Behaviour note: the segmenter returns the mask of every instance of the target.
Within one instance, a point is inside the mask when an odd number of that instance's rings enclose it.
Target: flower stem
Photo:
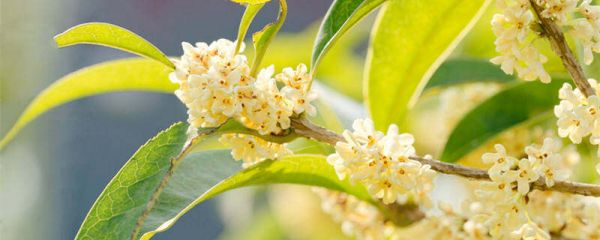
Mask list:
[[[529,0],[531,6],[538,18],[545,35],[549,40],[553,50],[560,58],[566,70],[567,70],[575,84],[586,97],[595,95],[595,91],[588,82],[586,77],[580,64],[578,63],[571,50],[560,27],[550,18],[545,17],[541,14],[544,10],[543,6],[538,5],[535,0]]]
[[[459,176],[474,180],[480,180],[489,181],[491,180],[488,173],[484,170],[464,166],[460,165],[422,157],[418,156],[411,156],[410,159],[420,162],[424,164],[430,165],[432,169],[440,173]],[[338,141],[344,141],[342,136],[327,129],[316,125],[306,119],[292,119],[292,127],[297,134],[309,138],[335,146]],[[543,179],[539,179],[538,181],[532,183],[532,188],[543,191],[554,191],[589,196],[600,197],[600,185],[591,184],[567,181],[556,181],[552,187],[548,187]]]

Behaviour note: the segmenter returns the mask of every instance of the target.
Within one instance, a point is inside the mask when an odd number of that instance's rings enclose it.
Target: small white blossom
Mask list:
[[[235,160],[242,160],[245,168],[264,160],[269,159],[275,160],[292,153],[292,152],[284,146],[286,145],[266,141],[260,138],[254,136],[242,134],[224,134],[219,139],[220,142],[228,146],[232,147],[232,155]]]
[[[558,24],[563,25],[568,24],[568,20],[570,15],[576,10],[577,4],[579,0],[537,0],[537,3],[543,7],[542,16],[548,18],[555,20]]]
[[[542,147],[531,145],[525,148],[526,153],[530,162],[533,166],[536,173],[544,178],[546,185],[550,187],[553,186],[555,181],[562,181],[567,180],[570,175],[570,170],[563,160],[563,156],[559,153],[562,147],[562,144],[559,139],[551,138],[545,138]]]
[[[549,234],[534,223],[533,222],[529,222],[529,223],[522,225],[519,229],[511,233],[513,239],[534,240],[550,240],[551,238]]]

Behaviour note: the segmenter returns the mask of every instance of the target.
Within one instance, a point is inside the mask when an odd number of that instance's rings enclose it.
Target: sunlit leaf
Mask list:
[[[0,142],[0,149],[4,147],[23,127],[36,118],[50,109],[80,98],[106,93],[121,91],[132,91],[173,92],[178,86],[169,81],[168,75],[172,70],[162,64],[148,59],[133,58],[120,60],[110,61],[87,67],[72,73],[60,79],[51,85],[38,95],[28,106],[8,133],[4,136]]]
[[[129,52],[158,61],[173,69],[175,65],[169,60],[165,54],[152,44],[140,36],[124,28],[112,24],[106,23],[93,22],[91,23],[86,23],[75,26],[58,35],[54,38],[59,47],[64,47],[79,44],[90,44],[106,46],[122,50]]]
[[[260,4],[248,5],[241,19],[238,31],[238,33],[235,52],[238,53],[247,33],[248,29],[256,15],[264,6],[264,3]]]
[[[316,70],[323,56],[341,36],[367,14],[377,7],[382,4],[385,0],[335,0],[331,5],[320,26],[313,48],[311,63],[311,72],[316,73]]]
[[[253,34],[253,43],[255,50],[254,55],[254,59],[252,64],[251,75],[255,75],[257,73],[263,57],[270,43],[276,35],[285,21],[287,14],[287,5],[286,0],[280,0],[280,6],[279,15],[276,21],[267,25],[260,31]]]
[[[383,129],[393,122],[403,126],[408,108],[419,95],[433,73],[455,47],[460,40],[468,31],[481,14],[490,1],[486,0],[443,0],[421,1],[390,0],[381,11],[374,30],[367,61],[366,98],[368,108],[377,128]]]
[[[514,76],[506,75],[498,66],[491,64],[488,60],[476,59],[462,59],[451,59],[444,62],[435,72],[427,84],[425,88],[426,89],[437,87],[474,82],[487,82],[487,81],[503,83],[509,82],[514,80]]]
[[[449,136],[441,157],[441,161],[452,162],[457,161],[470,152],[481,146],[500,133],[510,128],[542,115],[551,111],[558,102],[558,91],[565,81],[558,79],[553,79],[552,83],[548,84],[543,84],[539,82],[526,82],[518,83],[497,93],[473,109],[463,117]]]

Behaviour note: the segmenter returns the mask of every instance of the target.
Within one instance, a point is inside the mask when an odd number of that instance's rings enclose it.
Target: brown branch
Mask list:
[[[535,0],[529,0],[532,7],[539,20],[540,25],[544,32],[543,33],[549,40],[553,50],[560,58],[564,66],[569,73],[575,84],[582,92],[586,96],[590,96],[595,95],[595,91],[588,82],[582,68],[575,58],[571,50],[566,41],[563,33],[559,26],[550,18],[545,17],[541,14],[544,10],[543,6],[538,5]]]
[[[480,180],[491,181],[488,173],[484,170],[438,161],[440,160],[429,159],[417,156],[413,156],[409,158],[422,163],[430,165],[432,169],[438,172],[451,175],[455,175],[475,180]],[[589,184],[567,181],[556,181],[552,187],[548,187],[542,178],[531,184],[534,189],[545,191],[555,191],[580,195],[600,197],[600,185]],[[292,126],[299,135],[319,141],[327,143],[333,146],[339,141],[343,141],[343,137],[325,128],[316,125],[306,119],[292,119]]]

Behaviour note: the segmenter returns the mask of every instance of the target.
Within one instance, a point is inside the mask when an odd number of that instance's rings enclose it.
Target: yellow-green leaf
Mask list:
[[[281,27],[285,21],[287,14],[287,5],[286,0],[280,0],[280,8],[279,15],[276,21],[267,25],[260,31],[253,34],[253,42],[255,50],[254,60],[252,64],[251,75],[256,75],[262,59],[265,54],[268,47],[270,43],[276,35]]]
[[[385,0],[335,0],[331,5],[321,24],[313,47],[313,51],[311,61],[311,73],[314,74],[322,58],[338,39],[361,19],[377,7],[381,5]]]
[[[238,53],[242,44],[244,40],[248,29],[256,15],[264,6],[264,2],[260,4],[248,5],[241,19],[238,31],[238,33],[235,52]]]
[[[124,28],[108,23],[90,22],[92,23],[86,23],[75,26],[58,35],[54,39],[59,47],[64,47],[79,44],[89,44],[100,45],[114,48],[129,52],[158,61],[173,69],[174,65],[167,57],[167,56],[156,47],[145,39],[138,35]]]
[[[81,69],[62,78],[51,85],[38,95],[29,105],[13,126],[0,142],[0,149],[4,147],[24,126],[42,114],[51,109],[58,106],[77,99],[89,96],[111,92],[131,90],[161,92],[173,92],[178,86],[172,83],[168,80],[168,75],[172,70],[160,63],[148,59],[132,58],[105,62]]]
[[[393,122],[403,126],[408,108],[418,96],[435,70],[441,64],[479,17],[491,0],[438,0],[424,1],[390,0],[381,11],[373,31],[367,62],[366,85],[366,103],[377,129],[383,129]]]

